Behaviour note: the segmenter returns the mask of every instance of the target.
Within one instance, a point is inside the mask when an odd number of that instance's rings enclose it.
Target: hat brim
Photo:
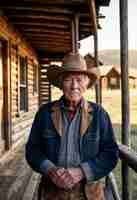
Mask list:
[[[97,67],[93,67],[93,68],[87,71],[83,70],[77,70],[73,68],[69,68],[69,71],[67,68],[67,70],[62,67],[60,67],[56,65],[50,65],[48,69],[47,70],[47,77],[51,84],[52,84],[57,87],[61,89],[60,77],[65,73],[72,73],[70,72],[74,73],[76,72],[87,75],[89,77],[90,81],[89,86],[88,84],[88,88],[89,88],[94,84],[97,79],[99,79],[100,75],[99,69]]]

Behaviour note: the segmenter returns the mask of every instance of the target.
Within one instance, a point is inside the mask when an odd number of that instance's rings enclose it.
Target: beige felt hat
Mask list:
[[[65,74],[68,73],[81,72],[79,73],[85,74],[89,77],[90,81],[89,87],[91,87],[99,77],[99,69],[93,64],[88,65],[88,68],[85,59],[78,53],[69,53],[64,57],[63,62],[61,67],[56,65],[50,65],[47,71],[47,77],[50,82],[55,86],[59,88],[61,88],[60,81],[60,77]]]

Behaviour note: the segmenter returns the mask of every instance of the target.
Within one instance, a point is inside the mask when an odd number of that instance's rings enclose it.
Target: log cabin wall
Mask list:
[[[10,79],[5,81],[9,84],[10,92],[10,106],[9,104],[10,110],[11,125],[10,128],[10,135],[6,136],[5,135],[5,140],[10,140],[10,145],[9,149],[13,148],[23,141],[27,136],[29,132],[32,122],[35,113],[38,108],[39,103],[38,88],[38,60],[36,55],[32,48],[28,45],[24,38],[20,35],[20,33],[15,32],[13,27],[7,23],[5,19],[1,17],[0,18],[0,39],[7,42],[8,50],[7,62],[8,68],[7,66],[8,71],[10,68]],[[21,104],[22,96],[23,87],[21,84],[20,69],[21,71],[21,60],[24,60],[26,65],[26,90],[24,94],[24,101],[26,105],[25,109],[23,109],[24,104]],[[6,150],[3,146],[3,152],[7,151]]]

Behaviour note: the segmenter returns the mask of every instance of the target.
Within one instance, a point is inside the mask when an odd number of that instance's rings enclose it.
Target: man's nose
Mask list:
[[[72,88],[78,88],[79,84],[77,80],[76,79],[72,79]]]

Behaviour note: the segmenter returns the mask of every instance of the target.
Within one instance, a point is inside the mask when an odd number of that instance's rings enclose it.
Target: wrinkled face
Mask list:
[[[63,92],[67,100],[78,103],[83,95],[87,88],[89,83],[89,79],[87,75],[82,74],[78,73],[70,73],[66,75],[63,78],[63,84],[62,86]]]

